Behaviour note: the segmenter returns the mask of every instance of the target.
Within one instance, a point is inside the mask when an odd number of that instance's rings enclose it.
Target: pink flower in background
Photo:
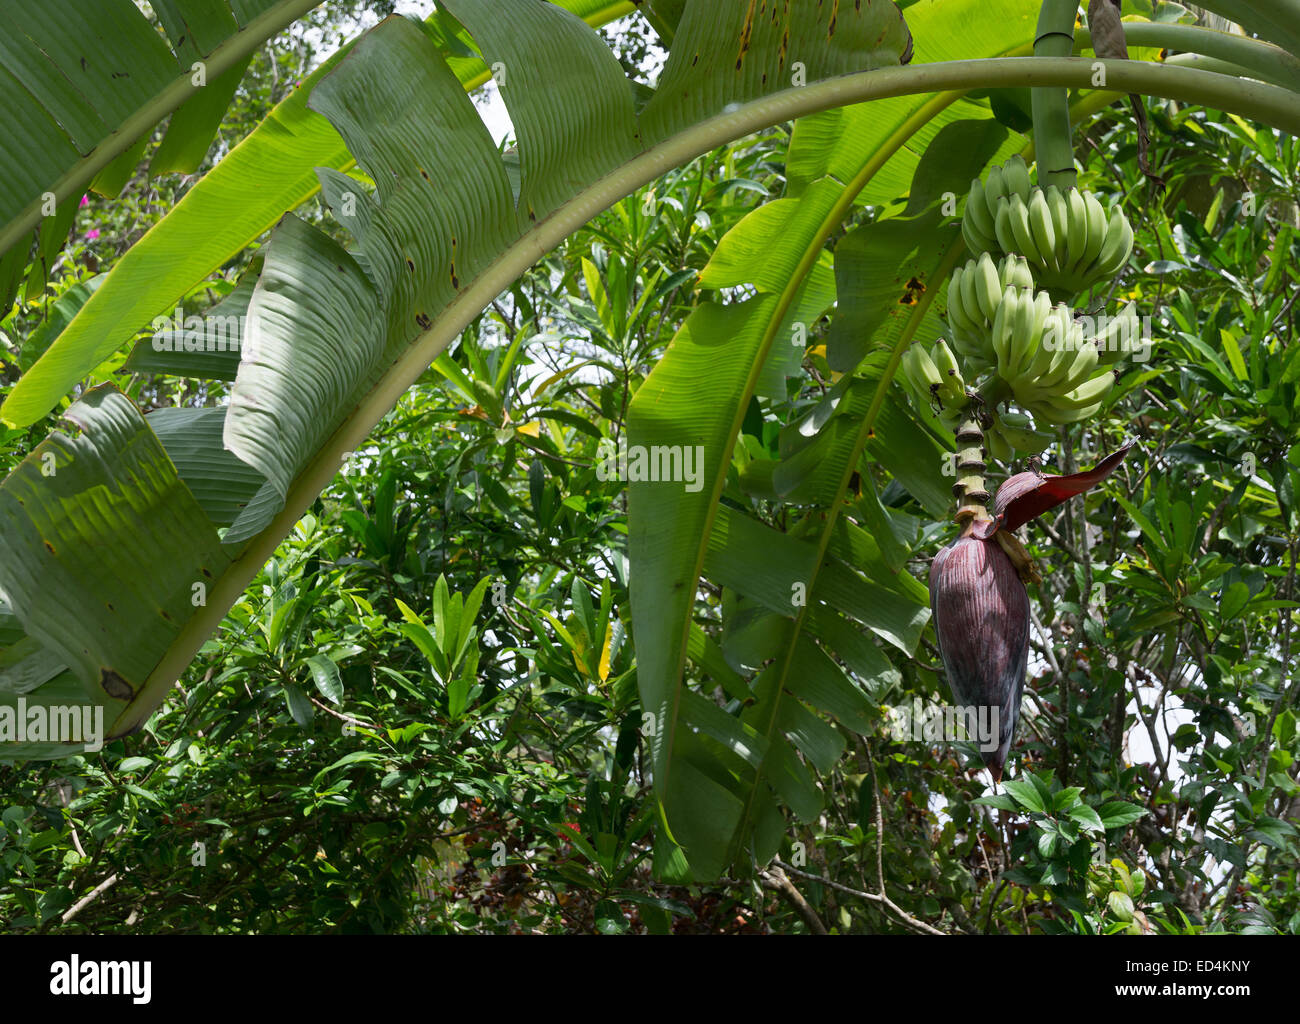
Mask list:
[[[85,237],[87,241],[93,241],[98,239],[100,235],[99,229],[91,229],[87,232]]]
[[[84,194],[80,201],[80,207],[84,207],[89,205],[89,199],[88,194]]]

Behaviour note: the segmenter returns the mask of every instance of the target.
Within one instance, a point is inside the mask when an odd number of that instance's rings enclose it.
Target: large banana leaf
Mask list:
[[[819,767],[835,743],[816,729],[809,705],[860,731],[870,718],[839,713],[879,686],[890,665],[868,642],[846,672],[816,646],[829,622],[839,654],[854,633],[853,620],[910,655],[928,616],[927,589],[879,556],[865,558],[861,528],[839,521],[849,482],[864,460],[881,462],[935,518],[944,516],[950,499],[938,474],[943,448],[887,391],[893,367],[888,355],[914,337],[936,338],[942,328],[934,297],[963,246],[957,221],[938,212],[943,191],[961,191],[988,161],[1024,147],[991,118],[988,108],[951,93],[940,98],[905,97],[826,112],[797,122],[790,152],[788,195],[744,218],[722,241],[700,280],[706,288],[752,285],[759,297],[730,307],[698,307],[631,403],[628,443],[655,448],[702,445],[708,485],[694,493],[660,482],[636,481],[629,488],[629,537],[634,621],[643,707],[655,715],[655,779],[673,838],[682,846],[693,877],[712,878],[733,860],[770,859],[779,800],[806,819],[821,810],[820,795],[795,751]],[[782,538],[719,503],[742,421],[772,348],[832,232],[864,194],[878,203],[911,193],[905,214],[858,227],[835,248],[837,306],[829,353],[833,369],[853,372],[872,348],[882,349],[856,379],[846,376],[823,404],[785,434],[766,496],[826,507],[832,514],[810,518],[805,536]],[[716,716],[695,720],[703,705],[683,682],[700,573],[739,597],[723,605],[724,652],[736,649],[735,611],[764,646],[748,663],[770,662],[751,687],[760,698],[733,721],[763,741],[758,762],[721,759]],[[1036,5],[1026,0],[990,4],[947,4],[947,18],[988,9],[1000,30],[957,36],[945,31],[937,3],[909,6],[908,24],[932,29],[918,38],[918,56],[967,57],[1030,51]],[[820,701],[799,689],[810,664],[822,665]],[[923,163],[918,138],[934,141],[942,132],[950,136]],[[1027,38],[1006,33],[1006,26],[1022,25]]]

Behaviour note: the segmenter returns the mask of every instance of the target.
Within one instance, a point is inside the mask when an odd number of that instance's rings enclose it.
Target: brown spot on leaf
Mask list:
[[[426,313],[422,312],[416,315],[416,322],[421,328],[426,330],[430,327],[432,322],[429,316]]]
[[[413,273],[415,269],[414,262],[409,258],[405,261],[409,271]]]
[[[47,540],[43,542],[45,548],[52,554],[57,554],[53,545]]]
[[[131,700],[134,696],[134,691],[124,678],[111,669],[103,669],[101,675],[100,687],[111,697],[120,700]]]
[[[920,297],[926,290],[923,283],[914,276],[907,281],[904,293],[899,300],[899,304],[909,306],[916,304]]]

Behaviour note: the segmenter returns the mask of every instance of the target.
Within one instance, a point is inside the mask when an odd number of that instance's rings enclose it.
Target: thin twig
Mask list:
[[[825,926],[815,911],[787,876],[781,865],[777,864],[774,867],[761,871],[759,877],[763,886],[776,892],[789,902],[814,935],[825,935],[829,934]]]
[[[119,875],[115,873],[109,876],[84,897],[78,901],[63,914],[61,921],[65,924],[72,920],[87,906],[119,881]]]

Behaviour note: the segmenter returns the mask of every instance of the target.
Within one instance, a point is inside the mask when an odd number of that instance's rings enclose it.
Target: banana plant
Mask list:
[[[88,701],[107,709],[112,737],[138,730],[225,612],[349,453],[467,323],[528,266],[592,216],[676,164],[766,126],[799,117],[790,156],[790,193],[745,227],[703,275],[706,287],[753,286],[749,300],[699,305],[633,401],[628,440],[648,448],[702,448],[703,484],[697,491],[635,481],[629,489],[633,618],[643,710],[653,716],[653,780],[667,820],[660,869],[709,878],[736,860],[770,857],[782,829],[781,803],[808,819],[820,806],[812,765],[825,769],[844,742],[811,708],[865,729],[873,709],[858,681],[881,678],[889,663],[854,623],[905,654],[914,650],[927,616],[925,587],[898,568],[897,553],[844,512],[864,459],[880,462],[932,510],[945,501],[913,468],[938,454],[941,436],[888,396],[903,347],[920,331],[933,329],[937,286],[957,257],[960,227],[942,216],[942,172],[921,158],[938,131],[990,113],[968,90],[1038,82],[1088,88],[1091,61],[1032,56],[1034,3],[1010,1],[909,5],[907,23],[892,2],[864,2],[832,13],[810,0],[758,17],[748,3],[689,0],[667,24],[675,38],[657,90],[639,110],[621,67],[581,17],[538,0],[446,0],[480,67],[494,67],[518,136],[519,179],[513,180],[463,89],[473,77],[444,55],[440,38],[400,16],[384,20],[304,92],[297,125],[310,135],[326,120],[356,162],[322,161],[316,173],[323,199],[354,240],[349,249],[289,214],[225,312],[243,317],[237,357],[172,365],[233,383],[227,407],[141,412],[110,383],[87,389],[65,413],[81,435],[51,434],[0,486],[0,583],[9,617],[0,703]],[[244,217],[249,183],[225,179],[164,233],[172,245],[194,226],[230,228],[156,288],[141,284],[160,247],[102,286],[8,397],[0,414],[11,424],[32,424],[155,314],[304,195],[300,159],[311,150],[273,119],[257,147],[285,147],[264,178],[275,194]],[[834,353],[840,382],[753,464],[750,482],[760,492],[815,500],[795,529],[782,533],[747,512],[726,489],[743,418],[765,372],[769,383],[792,366],[776,341],[830,307],[832,277],[841,291],[835,319],[869,325],[874,345],[842,326]],[[1294,94],[1281,87],[1140,61],[1109,61],[1110,87],[1220,105],[1295,132],[1300,125]],[[857,257],[916,269],[883,291],[899,309],[863,311],[824,252],[827,240],[857,208],[911,188],[910,219],[860,241]],[[748,682],[691,618],[702,572],[770,627],[767,666]],[[731,713],[682,684],[687,659],[731,687]],[[891,516],[864,497],[863,523]],[[956,18],[978,27],[957,37],[946,27]]]

